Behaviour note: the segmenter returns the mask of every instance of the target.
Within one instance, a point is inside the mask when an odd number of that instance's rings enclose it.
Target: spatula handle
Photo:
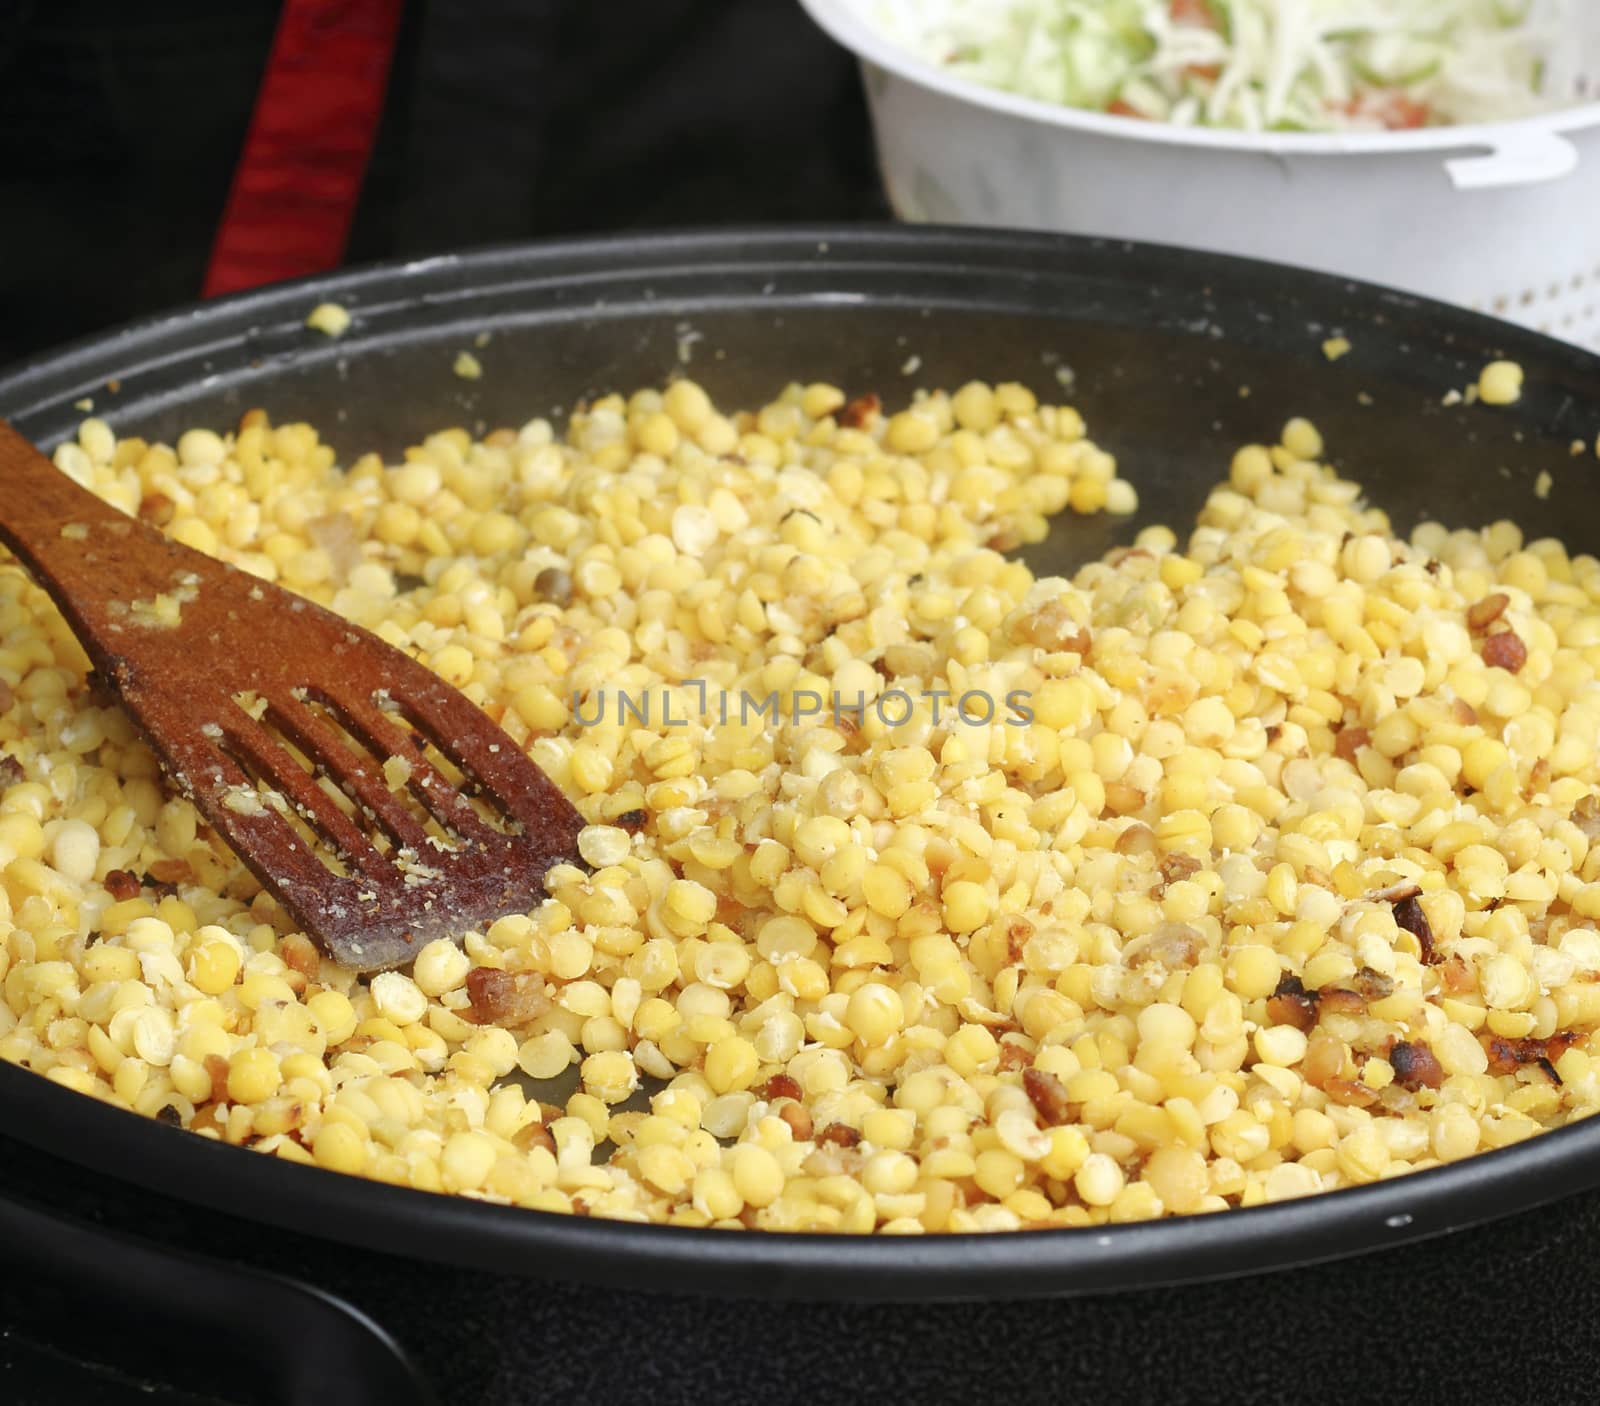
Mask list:
[[[185,579],[204,578],[217,564],[165,538],[157,529],[119,511],[70,478],[4,420],[0,420],[0,539],[47,590],[98,667],[116,648],[116,639],[130,610],[163,594],[183,591]]]
[[[0,419],[0,539],[31,566],[43,563],[71,548],[71,540],[62,538],[61,529],[76,521],[90,528],[103,522],[129,519],[73,480],[8,423]]]

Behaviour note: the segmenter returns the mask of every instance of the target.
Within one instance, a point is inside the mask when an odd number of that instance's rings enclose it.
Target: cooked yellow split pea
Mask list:
[[[1322,464],[1322,435],[1303,419],[1238,454],[1186,542],[1160,526],[1070,578],[1040,579],[1004,551],[1043,539],[1052,514],[1133,509],[1137,497],[1070,408],[1042,405],[1022,386],[973,384],[890,410],[829,385],[793,386],[759,411],[730,413],[682,381],[579,408],[563,436],[539,419],[483,438],[445,429],[390,464],[368,454],[342,468],[311,427],[249,414],[231,435],[192,429],[169,449],[86,423],[56,462],[120,509],[372,628],[467,691],[573,798],[585,817],[578,864],[558,866],[526,911],[422,951],[411,969],[362,980],[321,957],[162,779],[123,713],[88,692],[84,656],[42,592],[9,560],[0,572],[0,1054],[68,1087],[232,1144],[381,1181],[541,1209],[697,1226],[902,1233],[1097,1225],[1277,1201],[1447,1163],[1590,1114],[1600,1102],[1591,1038],[1600,1017],[1599,562],[1500,522],[1478,533],[1422,526],[1409,541]],[[806,694],[843,699],[843,711],[794,707]],[[651,714],[618,717],[617,693]]]
[[[348,310],[340,304],[328,302],[317,305],[306,318],[305,325],[330,337],[340,337],[351,325],[352,317]]]
[[[1496,361],[1485,366],[1477,382],[1478,396],[1487,405],[1502,406],[1516,403],[1521,397],[1524,380],[1524,370],[1519,363],[1508,361]]]

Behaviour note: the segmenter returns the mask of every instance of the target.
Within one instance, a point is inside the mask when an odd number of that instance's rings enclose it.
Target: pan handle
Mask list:
[[[130,1379],[164,1384],[181,1375],[180,1390],[198,1390],[240,1404],[318,1406],[437,1406],[437,1399],[395,1340],[373,1320],[337,1297],[283,1276],[167,1248],[50,1212],[7,1193],[0,1201],[0,1316],[6,1329],[44,1340],[55,1352],[72,1360],[91,1355],[95,1367]]]

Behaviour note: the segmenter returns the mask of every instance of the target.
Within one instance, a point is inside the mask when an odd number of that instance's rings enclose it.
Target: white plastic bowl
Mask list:
[[[1580,0],[1568,22],[1575,32],[1559,66],[1574,106],[1506,123],[1362,134],[1253,133],[1173,126],[1055,106],[951,77],[878,33],[862,15],[868,0],[800,0],[817,24],[860,58],[887,194],[896,213],[906,220],[1053,230],[1168,243],[1265,258],[1374,281],[1486,311],[1600,350],[1600,2]]]

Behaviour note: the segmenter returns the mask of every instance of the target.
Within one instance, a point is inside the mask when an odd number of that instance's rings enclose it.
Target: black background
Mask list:
[[[855,65],[788,0],[407,0],[381,131],[347,253],[351,263],[518,239],[652,227],[884,217]],[[209,250],[240,150],[277,17],[278,0],[0,0],[0,363],[198,297]]]

